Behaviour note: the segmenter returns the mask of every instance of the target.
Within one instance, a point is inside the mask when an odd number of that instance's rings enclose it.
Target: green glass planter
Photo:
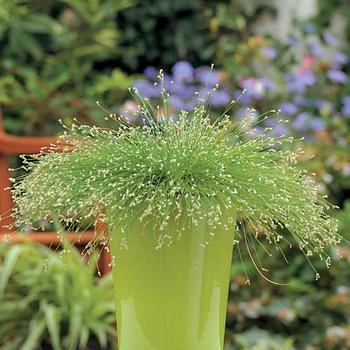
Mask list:
[[[122,243],[121,233],[117,231],[113,232],[111,243],[111,249],[115,262],[113,267],[118,335],[118,350],[222,350],[223,346],[229,282],[235,224],[223,224],[210,232],[215,234],[210,236],[208,225],[205,221],[183,233],[181,239],[176,239],[169,245],[156,250],[156,243],[160,233],[141,226],[128,234],[127,247]],[[172,232],[174,238],[178,236],[177,232]]]

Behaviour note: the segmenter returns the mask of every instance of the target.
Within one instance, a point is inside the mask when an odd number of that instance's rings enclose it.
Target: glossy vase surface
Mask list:
[[[204,221],[182,233],[181,239],[177,239],[176,229],[171,233],[174,238],[172,243],[156,249],[159,233],[149,228],[141,226],[128,233],[126,244],[122,239],[122,233],[114,230],[110,244],[113,257],[113,276],[115,292],[118,338],[118,350],[222,350],[223,346],[229,282],[235,224],[223,224],[209,232],[208,224]]]

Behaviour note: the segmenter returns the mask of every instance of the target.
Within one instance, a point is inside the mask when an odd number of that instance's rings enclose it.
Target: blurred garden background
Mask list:
[[[84,123],[106,125],[105,114],[96,105],[97,100],[111,112],[132,120],[136,106],[128,91],[129,86],[137,87],[142,95],[151,99],[159,99],[160,89],[154,84],[159,68],[165,71],[165,84],[170,93],[170,105],[173,111],[190,110],[196,103],[194,91],[201,93],[219,84],[210,97],[212,116],[220,115],[231,100],[239,98],[231,113],[233,120],[241,119],[249,112],[253,117],[272,109],[281,110],[281,114],[289,123],[278,123],[278,118],[271,118],[261,127],[271,127],[275,136],[286,135],[304,139],[305,158],[299,161],[316,177],[322,192],[341,209],[333,213],[339,220],[340,232],[350,240],[350,4],[348,0],[285,0],[160,0],[0,0],[0,104],[6,133],[27,136],[59,135],[62,131],[59,119],[69,125],[74,117]],[[295,255],[285,247],[288,264],[277,255],[264,260],[265,275],[274,281],[290,285],[276,285],[263,280],[246,255],[241,265],[238,251],[234,253],[230,290],[225,350],[247,349],[260,350],[292,350],[350,349],[350,247],[345,245],[338,248],[342,258],[333,251],[334,260],[329,270],[323,262],[313,261],[322,278],[315,280],[315,273],[306,259]],[[63,257],[44,246],[0,244],[0,349],[113,349],[114,319],[111,277],[96,278],[94,263],[86,266],[75,251]]]

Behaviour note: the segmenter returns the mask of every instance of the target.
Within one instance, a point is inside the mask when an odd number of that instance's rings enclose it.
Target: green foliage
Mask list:
[[[51,18],[45,14],[38,12],[31,8],[30,9],[29,1],[24,1],[16,0],[12,1],[8,0],[4,0],[1,5],[0,16],[0,37],[3,47],[3,56],[14,56],[19,58],[22,63],[27,56],[36,59],[42,59],[44,55],[44,49],[41,42],[42,38],[47,38],[53,35],[60,35],[63,29]]]
[[[125,0],[111,1],[90,0],[86,1],[77,0],[69,1],[60,0],[49,3],[46,9],[35,6],[35,2],[25,1],[11,1],[5,0],[1,10],[0,40],[5,44],[3,55],[13,57],[20,57],[24,63],[27,55],[37,60],[31,64],[38,65],[49,58],[53,64],[59,64],[61,69],[73,66],[76,70],[80,66],[90,66],[95,62],[113,57],[120,38],[115,22],[116,13],[131,3]],[[82,74],[86,68],[82,68]],[[71,77],[77,79],[81,77]]]
[[[217,36],[215,52],[215,62],[218,66],[222,66],[237,75],[246,74],[255,68],[251,64],[247,65],[247,61],[241,60],[242,44],[252,37],[256,34],[255,26],[259,26],[259,21],[263,21],[267,19],[274,20],[275,12],[274,3],[270,0],[260,0],[238,1],[233,0],[225,2],[219,3],[213,20],[216,25],[216,34]],[[249,60],[249,55],[243,59]],[[253,43],[253,46],[260,45],[257,43]]]
[[[115,19],[116,13],[130,4],[130,0],[86,1],[77,0],[71,1],[52,1],[43,6],[36,2],[24,1],[12,1],[4,0],[0,10],[0,44],[2,48],[0,64],[0,99],[5,117],[5,128],[12,133],[23,134],[52,134],[57,132],[57,118],[69,119],[73,114],[84,120],[100,124],[104,121],[98,114],[90,112],[98,93],[99,98],[113,104],[124,99],[126,76],[121,72],[111,77],[109,72],[103,72],[95,67],[107,60],[116,58],[120,53],[119,48],[120,36]],[[111,80],[114,84],[113,91],[101,93],[100,80]]]
[[[195,0],[189,1],[183,0],[177,1],[163,0],[155,5],[153,0],[145,0],[119,13],[118,20],[122,33],[122,45],[124,50],[122,60],[124,66],[133,71],[140,71],[150,65],[169,69],[178,60],[188,60],[195,66],[216,62],[219,55],[217,42],[229,41],[228,45],[234,45],[250,32],[258,14],[267,9],[272,11],[272,4],[270,0],[248,1],[232,1],[228,0],[212,1]]]
[[[114,306],[112,281],[110,275],[98,281],[95,272],[96,257],[92,257],[88,265],[84,263],[79,252],[65,242],[65,249],[60,253],[52,251],[48,248],[30,243],[15,245],[2,243],[0,249],[0,348],[6,350],[35,350],[44,349],[47,344],[51,345],[53,350],[63,350],[88,349],[90,344],[97,342],[101,349],[110,349],[115,335],[114,324]]]
[[[348,2],[345,0],[334,0],[330,1],[326,0],[317,0],[317,10],[318,10],[316,15],[313,19],[314,23],[318,25],[320,33],[326,27],[328,27],[331,23],[333,15],[339,15],[343,17],[345,21],[349,18],[350,12],[350,8]],[[350,40],[350,30],[349,26],[345,27],[347,39]]]
[[[256,14],[271,8],[269,0],[262,0],[257,3],[244,1],[171,1],[167,0],[159,2],[156,7],[150,0],[135,3],[133,0],[103,0],[74,1],[57,0],[45,2],[35,1],[3,0],[0,12],[0,44],[2,49],[0,64],[0,100],[5,118],[5,127],[10,133],[36,135],[53,134],[59,131],[56,120],[60,117],[70,124],[72,114],[82,121],[104,125],[104,119],[91,107],[95,100],[100,100],[118,110],[117,105],[122,103],[126,97],[126,87],[130,85],[131,79],[118,69],[118,64],[131,72],[140,71],[149,64],[161,67],[170,67],[178,59],[189,59],[196,65],[215,62],[222,54],[219,43],[224,42],[230,45],[241,40],[240,32],[249,33]]]
[[[214,54],[213,38],[208,32],[210,25],[210,15],[215,1],[210,1],[207,3],[201,0],[188,1],[184,0],[177,1],[165,0],[158,2],[156,7],[153,0],[145,0],[120,13],[118,17],[118,21],[122,30],[122,43],[124,51],[123,53],[122,62],[125,66],[134,71],[139,71],[149,65],[161,66],[168,69],[177,59],[186,58],[194,62],[204,62],[211,61]]]

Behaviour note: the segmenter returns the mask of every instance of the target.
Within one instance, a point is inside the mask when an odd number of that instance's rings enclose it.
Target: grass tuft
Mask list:
[[[222,212],[236,209],[241,227],[250,229],[253,233],[249,238],[244,234],[237,238],[250,242],[252,236],[259,240],[264,236],[269,244],[277,245],[282,240],[286,240],[299,247],[307,258],[315,254],[329,262],[325,252],[327,247],[338,244],[341,237],[337,234],[336,221],[326,214],[331,205],[321,196],[313,179],[297,166],[298,153],[287,150],[284,145],[294,142],[291,138],[270,136],[268,128],[261,132],[254,132],[254,125],[249,118],[234,124],[226,114],[212,122],[206,101],[200,100],[192,112],[182,112],[175,116],[170,116],[167,91],[163,91],[163,101],[161,106],[154,106],[134,89],[133,94],[140,104],[137,115],[140,119],[140,125],[133,125],[115,115],[110,115],[115,127],[106,129],[74,123],[60,139],[60,143],[26,160],[24,166],[30,173],[16,182],[13,191],[13,197],[16,204],[14,215],[18,225],[31,224],[45,218],[50,220],[54,215],[67,225],[98,219],[107,223],[113,233],[113,226],[121,227],[126,237],[134,224],[151,223],[159,233],[159,247],[163,241],[170,241],[175,237],[169,237],[168,227],[176,221],[179,226],[179,235],[191,225],[197,225],[200,220],[207,220],[209,227],[213,228],[220,223]]]

